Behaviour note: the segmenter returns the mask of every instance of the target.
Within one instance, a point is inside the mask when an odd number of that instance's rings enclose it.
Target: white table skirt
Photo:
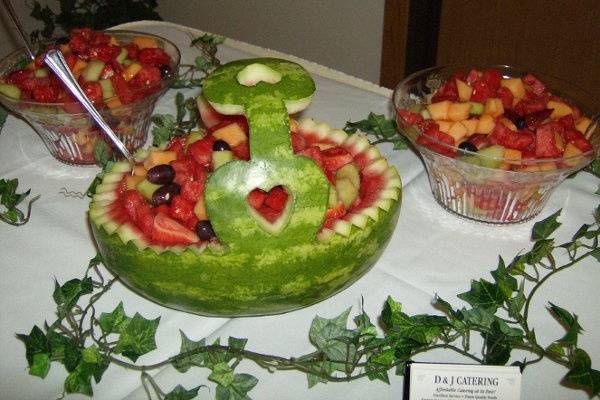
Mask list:
[[[122,300],[128,315],[138,311],[146,318],[162,317],[157,336],[158,349],[140,358],[139,363],[152,363],[178,353],[180,344],[180,328],[192,339],[235,336],[249,338],[247,349],[285,356],[297,356],[313,351],[308,339],[308,330],[314,315],[333,317],[351,305],[355,314],[363,296],[366,310],[373,319],[379,315],[385,298],[390,295],[402,303],[407,314],[434,313],[430,303],[436,293],[457,307],[463,303],[455,295],[468,290],[471,279],[490,278],[488,273],[495,268],[499,254],[509,260],[519,252],[530,248],[529,236],[533,222],[505,227],[488,226],[460,219],[444,211],[432,197],[422,163],[411,151],[394,151],[384,146],[382,150],[399,171],[403,182],[402,208],[397,228],[387,249],[374,268],[348,289],[316,305],[283,315],[233,319],[201,317],[161,307],[139,296],[118,283],[98,305],[99,310],[110,311]],[[0,136],[0,178],[19,178],[21,189],[32,188],[32,192],[43,196],[35,203],[31,222],[18,228],[0,224],[1,268],[0,294],[2,301],[0,341],[0,399],[48,399],[61,397],[66,370],[55,363],[45,380],[28,375],[24,347],[14,333],[28,333],[33,325],[53,320],[55,308],[51,299],[55,278],[62,282],[82,275],[89,260],[96,252],[86,218],[87,201],[60,195],[61,188],[83,192],[99,169],[70,167],[55,161],[32,129],[21,120],[9,116]],[[588,351],[596,368],[600,360],[600,318],[597,285],[600,280],[600,267],[590,260],[553,278],[537,296],[532,308],[532,322],[540,342],[545,344],[563,335],[563,330],[544,308],[551,301],[577,314],[585,331],[580,340],[580,346]],[[335,71],[300,60],[314,76],[319,90],[305,115],[342,128],[347,120],[362,120],[370,112],[390,114],[390,91]],[[238,369],[257,376],[259,383],[249,394],[256,399],[402,399],[403,379],[392,375],[390,385],[365,379],[350,383],[318,385],[308,390],[305,374],[295,372],[279,372],[272,374],[244,361]],[[563,224],[557,234],[560,240],[567,240],[581,224],[591,221],[591,213],[598,202],[597,179],[585,172],[559,186],[537,221],[563,207],[560,220]],[[568,389],[558,383],[567,370],[562,367],[545,361],[525,370],[522,399],[587,399],[585,392]],[[145,399],[139,374],[111,365],[94,391],[97,399]],[[168,23],[138,22],[120,27],[163,35],[181,46],[183,62],[192,62],[196,50],[188,47],[190,36],[198,36],[199,31]],[[169,366],[152,372],[163,389],[169,391],[179,382],[187,388],[207,383],[212,391],[200,389],[199,399],[214,398],[214,385],[207,381],[207,370],[194,368],[182,375]],[[220,48],[218,56],[222,61],[265,55],[287,56],[228,39]],[[437,362],[467,362],[458,355],[444,350],[421,355],[418,359]],[[157,105],[156,113],[174,113],[174,91],[170,91]],[[86,398],[76,395],[69,398]]]

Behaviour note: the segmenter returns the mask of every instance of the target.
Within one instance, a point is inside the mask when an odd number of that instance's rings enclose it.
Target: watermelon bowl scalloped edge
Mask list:
[[[200,248],[173,246],[166,248],[145,243],[128,224],[118,226],[101,209],[110,199],[106,192],[97,193],[92,200],[89,213],[91,229],[104,263],[124,284],[143,296],[163,306],[206,316],[233,317],[278,314],[302,308],[321,301],[345,289],[366,273],[377,261],[391,238],[399,216],[401,201],[401,184],[399,175],[394,167],[389,166],[376,147],[370,145],[365,137],[359,134],[348,136],[343,131],[307,120],[301,123],[300,127],[311,127],[320,135],[346,145],[367,156],[368,163],[361,171],[374,170],[386,177],[386,185],[381,191],[381,198],[371,206],[338,222],[332,229],[323,229],[312,244],[286,246],[284,242],[280,248],[244,253],[227,252],[222,246],[209,244]],[[130,170],[126,163],[118,163],[102,182],[110,187]]]

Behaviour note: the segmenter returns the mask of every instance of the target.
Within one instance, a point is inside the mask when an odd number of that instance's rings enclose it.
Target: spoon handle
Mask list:
[[[136,164],[131,154],[121,140],[120,140],[98,112],[81,88],[70,71],[61,52],[55,49],[48,51],[45,56],[45,62],[49,67],[65,85],[81,104],[90,114],[99,127],[105,132],[114,146],[127,160],[132,167]]]
[[[11,20],[15,26],[20,37],[24,44],[29,55],[32,60],[35,60],[35,56],[33,52],[30,44],[21,25],[20,21],[14,9],[10,0],[3,0],[4,7],[7,11],[9,15]]]

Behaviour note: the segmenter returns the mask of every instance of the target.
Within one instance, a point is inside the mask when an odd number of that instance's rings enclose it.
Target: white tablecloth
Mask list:
[[[283,315],[233,319],[201,317],[164,308],[146,300],[118,283],[102,301],[98,308],[109,312],[122,300],[128,315],[138,311],[147,318],[162,317],[157,339],[158,349],[140,358],[138,362],[151,363],[178,353],[181,329],[192,339],[235,336],[249,338],[248,349],[286,356],[297,356],[313,351],[308,339],[308,330],[313,316],[334,317],[350,306],[357,312],[362,296],[365,300],[365,309],[373,318],[379,315],[385,298],[390,295],[402,303],[407,314],[434,313],[430,303],[435,293],[457,306],[463,304],[455,295],[468,290],[471,278],[489,278],[500,254],[508,261],[519,252],[530,248],[529,236],[533,222],[504,227],[489,226],[463,220],[447,213],[433,200],[422,163],[412,151],[395,151],[383,146],[383,151],[399,170],[403,183],[403,201],[399,222],[388,248],[373,269],[348,289],[316,305]],[[53,320],[55,309],[51,299],[55,278],[62,282],[83,275],[87,263],[96,252],[86,219],[87,200],[66,197],[59,193],[62,188],[84,192],[98,168],[77,168],[64,165],[54,160],[31,128],[19,119],[9,117],[0,137],[0,178],[19,178],[21,189],[29,188],[43,197],[35,203],[31,222],[18,228],[0,224],[1,311],[0,316],[0,399],[43,399],[60,397],[66,372],[60,364],[54,364],[46,380],[28,375],[24,347],[14,333],[28,333],[33,325]],[[551,301],[576,313],[585,331],[579,344],[588,351],[596,368],[600,361],[600,318],[597,285],[600,280],[600,267],[590,260],[553,278],[537,296],[532,308],[532,322],[541,343],[547,344],[563,335],[563,330],[544,308]],[[389,90],[310,63],[305,63],[317,82],[318,91],[306,115],[342,128],[346,121],[364,119],[369,111],[390,114]],[[401,399],[403,390],[403,378],[392,376],[390,385],[365,379],[351,383],[319,385],[308,390],[306,376],[297,372],[279,372],[272,374],[244,361],[239,369],[257,376],[260,382],[249,394],[256,399]],[[537,220],[562,208],[561,227],[557,234],[560,240],[567,240],[582,223],[589,222],[598,198],[594,193],[599,182],[586,172],[560,185]],[[542,362],[525,370],[522,399],[586,399],[584,392],[564,388],[558,383],[567,370],[550,362]],[[145,399],[138,373],[111,366],[94,388],[97,399]],[[194,368],[183,375],[168,367],[151,372],[165,391],[169,391],[178,383],[191,387],[207,382],[212,391],[201,388],[199,398],[214,398],[214,387],[207,379],[207,370]],[[164,35],[181,47],[184,62],[192,62],[196,50],[188,47],[190,31],[194,37],[200,32],[167,23],[141,22],[122,27]],[[263,49],[229,40],[220,47],[218,56],[223,61],[271,53]],[[419,360],[442,362],[467,362],[452,352],[437,351],[420,355]],[[158,104],[155,113],[174,113],[174,91],[170,91]]]

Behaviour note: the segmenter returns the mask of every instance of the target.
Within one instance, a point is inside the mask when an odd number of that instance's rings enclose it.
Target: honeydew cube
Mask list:
[[[504,114],[504,108],[501,99],[497,98],[488,98],[485,103],[484,112],[484,114],[487,114],[496,117],[501,115]]]
[[[468,133],[468,129],[460,122],[455,122],[448,131],[447,134],[452,137],[454,138],[455,143],[458,143],[462,138],[466,137]]]
[[[457,79],[455,79],[458,91],[459,100],[462,102],[466,102],[470,99],[473,89],[473,88],[466,83],[461,80]]]
[[[504,153],[504,159],[505,157],[507,163],[509,164],[520,165],[521,163],[522,153],[520,150],[508,148],[505,148]]]
[[[476,131],[479,120],[475,118],[473,119],[468,119],[460,122],[467,128],[467,136],[473,135]]]
[[[581,117],[575,124],[575,128],[580,132],[585,135],[586,132],[591,123],[590,119],[586,117]]]
[[[509,78],[507,79],[502,79],[500,83],[502,87],[505,87],[510,90],[516,100],[520,100],[525,94],[525,87],[521,78]]]
[[[448,112],[451,102],[447,100],[439,102],[430,104],[427,105],[427,109],[433,119],[438,120],[448,120]]]
[[[450,121],[439,120],[435,122],[439,125],[438,126],[440,131],[446,133],[448,132],[453,123]]]
[[[336,180],[336,188],[338,199],[343,203],[345,208],[349,208],[351,204],[355,201],[358,196],[358,188],[352,184],[349,178],[340,178]]]
[[[572,143],[568,143],[565,148],[563,155],[563,161],[566,165],[571,166],[575,166],[581,162],[581,158],[577,156],[582,155],[582,151],[578,148]]]
[[[483,114],[485,115],[482,115],[478,122],[476,130],[476,133],[487,134],[491,133],[495,126],[495,122],[493,117],[492,116],[488,114]]]
[[[448,119],[452,121],[462,121],[468,119],[471,106],[471,103],[451,103],[448,109]]]
[[[557,119],[567,115],[569,115],[573,112],[570,106],[569,106],[563,102],[551,100],[548,102],[546,107],[553,110],[551,115],[550,116],[551,119]]]

